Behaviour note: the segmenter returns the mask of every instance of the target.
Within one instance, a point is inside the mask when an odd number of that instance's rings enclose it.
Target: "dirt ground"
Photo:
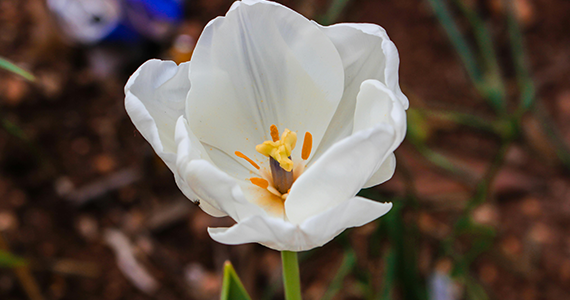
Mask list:
[[[99,45],[87,47],[65,42],[42,0],[0,0],[0,55],[31,71],[38,79],[32,83],[0,70],[0,117],[5,127],[0,128],[0,231],[5,247],[30,261],[28,267],[0,270],[0,299],[110,299],[218,299],[223,262],[230,258],[253,299],[282,299],[279,253],[259,245],[225,246],[210,240],[206,227],[232,225],[231,219],[210,217],[184,198],[174,183],[173,176],[134,127],[125,111],[123,88],[129,75],[147,58],[172,58],[172,39],[126,47]],[[570,33],[570,2],[562,0],[516,0],[538,102],[522,120],[522,134],[506,149],[505,159],[491,185],[490,196],[470,214],[476,223],[492,227],[496,234],[491,248],[475,258],[467,273],[483,287],[490,299],[570,299],[570,179],[568,166],[558,159],[556,143],[570,144]],[[454,111],[492,119],[494,113],[478,94],[427,1],[413,0],[357,0],[349,2],[337,21],[377,23],[385,28],[401,54],[400,82],[415,111]],[[420,209],[404,214],[404,223],[419,230],[417,260],[422,283],[427,283],[434,272],[448,272],[450,261],[437,246],[450,234],[455,219],[474,191],[468,183],[429,162],[411,142],[405,142],[396,152],[399,164],[394,179],[374,189],[383,196],[400,201],[412,188]],[[421,126],[428,146],[465,170],[472,177],[480,179],[500,148],[497,136],[450,122],[437,121],[427,112]],[[322,299],[343,260],[343,244],[336,240],[300,258],[304,299]],[[499,0],[466,0],[466,4],[482,14],[491,29],[506,81],[509,107],[516,107],[515,69],[510,60],[504,13]],[[347,240],[355,251],[359,268],[370,269],[373,285],[382,285],[384,247],[372,254],[365,245],[382,220],[348,231]],[[177,30],[197,38],[203,26],[211,19],[226,12],[232,2],[224,0],[188,0],[185,10],[185,24]],[[316,20],[326,11],[328,1],[288,1],[278,1]],[[367,299],[358,283],[358,274],[348,275],[335,299]],[[125,261],[125,251],[134,255],[138,263],[134,266]],[[143,267],[145,271],[129,277],[127,268]],[[411,298],[396,290],[394,299]],[[552,142],[548,128],[559,138]]]

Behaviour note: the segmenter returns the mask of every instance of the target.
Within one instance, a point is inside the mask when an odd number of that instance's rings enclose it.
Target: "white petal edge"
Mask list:
[[[177,185],[186,197],[195,203],[199,199],[199,206],[202,210],[211,215],[217,217],[227,216],[227,214],[220,209],[218,205],[214,206],[207,200],[203,199],[196,195],[187,182],[185,174],[183,173],[187,164],[192,160],[203,159],[210,161],[203,147],[188,127],[187,123],[183,116],[180,116],[177,121],[175,132],[175,141],[177,146],[176,163],[176,167],[173,171]]]
[[[377,124],[382,123],[388,123],[394,128],[397,142],[391,150],[392,152],[403,140],[407,131],[406,115],[405,110],[395,96],[393,92],[389,89],[381,82],[377,80],[367,80],[361,83],[360,91],[357,96],[355,112],[354,113],[354,120],[353,133],[366,129],[371,128]]]
[[[189,161],[181,160],[178,166],[179,171],[183,179],[201,201],[205,201],[218,210],[225,213],[231,217],[237,222],[248,218],[255,215],[264,216],[268,215],[265,211],[256,205],[247,201],[236,179],[228,175],[214,166],[209,161],[199,159]]]
[[[395,130],[396,136],[396,141],[390,151],[394,151],[397,146],[401,143],[405,136],[407,127],[405,110],[397,99],[393,92],[387,88],[384,84],[376,80],[366,80],[361,84],[361,88],[357,98],[356,108],[355,110],[353,131],[368,129],[381,122],[391,124]],[[390,179],[394,175],[396,164],[394,153],[387,159],[382,164],[366,183],[363,188],[368,188],[382,183]]]
[[[342,59],[345,67],[346,76],[350,79],[357,78],[361,79],[346,83],[345,86],[353,84],[357,92],[361,81],[368,79],[375,79],[380,81],[393,91],[397,98],[406,110],[409,106],[409,99],[402,93],[399,83],[399,75],[398,73],[400,61],[398,51],[395,45],[388,36],[385,29],[378,25],[367,23],[341,23],[328,26],[321,26],[321,28],[333,42],[337,48]],[[378,64],[382,64],[382,68],[378,68]],[[374,64],[369,60],[374,59]],[[376,47],[379,43],[381,47]]]
[[[152,59],[142,64],[129,79],[125,87],[125,105],[127,112],[136,128],[151,145],[157,154],[173,172],[176,184],[188,199],[195,201],[197,196],[180,176],[176,167],[178,144],[175,140],[177,119],[181,119],[184,112],[186,94],[190,87],[188,76],[188,63],[184,63],[178,66],[175,62]],[[201,201],[200,207],[209,214],[218,217],[228,215],[211,206],[208,202]],[[183,135],[190,137],[187,133]]]
[[[359,131],[335,144],[327,151],[294,182],[285,204],[285,209],[288,220],[295,224],[300,224],[307,219],[354,197],[391,153],[395,143],[395,133],[393,127],[386,123],[380,123],[372,128]]]
[[[385,214],[392,208],[392,203],[382,203],[359,197],[355,197],[306,220],[300,226],[280,219],[260,216],[253,216],[240,222],[229,228],[207,228],[211,238],[221,243],[232,245],[250,243],[258,243],[278,251],[306,251],[326,244],[343,231],[348,228],[361,226],[372,221]]]
[[[364,189],[372,187],[383,183],[391,179],[395,172],[396,166],[396,159],[394,153],[391,153],[388,157],[382,164],[376,172],[370,177],[366,183],[362,188]]]
[[[299,14],[279,4],[266,1],[235,2],[225,17],[218,17],[209,23],[200,37],[192,58],[190,75],[192,87],[188,95],[186,115],[191,128],[202,143],[212,146],[231,156],[237,150],[255,160],[266,161],[265,157],[255,151],[255,146],[270,138],[269,127],[274,123],[282,132],[286,127],[303,135],[305,131],[311,131],[314,148],[318,145],[334,113],[342,95],[344,77],[342,63],[335,47],[325,34],[314,24]],[[302,147],[296,147],[292,156],[299,156]],[[246,162],[239,161],[247,166]]]
[[[383,28],[374,24],[341,23],[328,26],[322,26],[317,24],[321,29],[331,40],[337,49],[342,60],[345,74],[345,85],[343,97],[332,120],[319,148],[315,149],[313,157],[315,160],[334,143],[351,134],[356,98],[362,82],[368,79],[375,79],[383,83],[391,89],[406,110],[409,104],[407,97],[401,91],[398,76],[399,56],[395,45],[390,39]]]
[[[178,66],[173,61],[163,61],[154,59],[148,61],[141,65],[129,79],[125,87],[125,107],[128,114],[137,129],[171,170],[174,171],[176,158],[176,147],[174,139],[176,120],[185,112],[185,101],[190,85],[188,77],[188,63],[184,63]]]

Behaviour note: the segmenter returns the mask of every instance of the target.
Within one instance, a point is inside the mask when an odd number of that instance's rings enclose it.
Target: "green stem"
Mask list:
[[[301,295],[300,280],[297,253],[289,251],[282,251],[281,254],[282,259],[283,275],[283,280],[286,300],[302,300]]]

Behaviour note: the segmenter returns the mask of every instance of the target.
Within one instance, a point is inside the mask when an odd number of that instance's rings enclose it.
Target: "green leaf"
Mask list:
[[[0,268],[10,268],[22,266],[26,264],[26,261],[22,258],[14,255],[9,252],[2,250],[0,250]]]
[[[224,274],[222,290],[221,296],[221,300],[251,300],[242,283],[230,262],[226,260],[224,267]]]
[[[0,68],[2,68],[19,75],[30,81],[34,81],[35,79],[34,75],[33,75],[27,71],[19,67],[7,60],[1,57],[0,58]]]

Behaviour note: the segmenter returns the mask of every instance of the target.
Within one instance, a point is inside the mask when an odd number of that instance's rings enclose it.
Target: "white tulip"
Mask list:
[[[279,4],[270,1],[244,0],[234,3],[225,17],[219,17],[208,23],[198,41],[190,62],[177,65],[172,61],[149,60],[132,75],[125,87],[127,112],[137,128],[174,174],[178,186],[188,198],[197,202],[204,211],[213,216],[229,216],[238,223],[228,228],[208,228],[209,234],[216,241],[227,244],[259,243],[276,250],[302,251],[322,246],[347,228],[364,225],[387,213],[392,208],[392,203],[381,203],[356,196],[360,189],[377,185],[391,178],[395,169],[394,152],[405,136],[408,101],[400,89],[398,81],[399,57],[395,46],[381,27],[371,24],[341,24],[322,26]]]

